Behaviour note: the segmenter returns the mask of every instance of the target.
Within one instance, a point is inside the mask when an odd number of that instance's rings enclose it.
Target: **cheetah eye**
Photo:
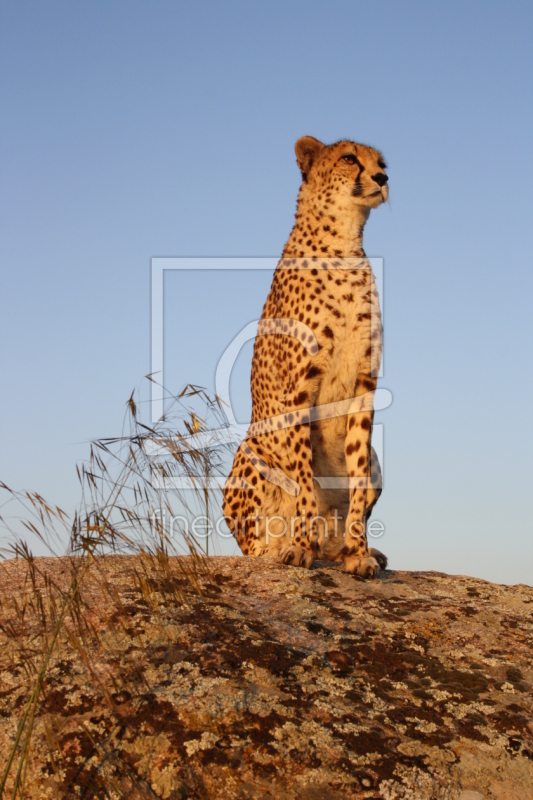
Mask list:
[[[355,164],[357,160],[355,156],[352,154],[347,154],[343,156],[342,155],[342,160],[351,165]]]

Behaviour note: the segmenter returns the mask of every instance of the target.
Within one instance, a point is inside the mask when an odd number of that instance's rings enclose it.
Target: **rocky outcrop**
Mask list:
[[[142,588],[133,558],[108,557],[88,574],[82,615],[88,626],[83,653],[66,634],[62,636],[49,670],[36,722],[26,784],[26,797],[233,798],[276,798],[310,800],[345,798],[448,800],[531,800],[533,796],[533,589],[524,585],[506,586],[432,572],[386,572],[376,581],[363,582],[330,565],[318,563],[310,570],[287,567],[269,559],[211,558],[192,595],[180,561],[171,559],[166,581]],[[28,688],[21,651],[13,647],[12,630],[0,644],[0,766],[14,736]],[[11,561],[0,575],[3,631],[14,614],[13,599],[24,595],[22,562]],[[58,583],[69,578],[63,560],[46,560],[46,569]],[[20,628],[20,642],[30,647],[32,632],[30,622]],[[103,578],[114,589],[114,601],[101,590]]]

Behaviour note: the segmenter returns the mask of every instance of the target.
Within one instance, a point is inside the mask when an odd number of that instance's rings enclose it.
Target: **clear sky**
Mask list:
[[[531,291],[532,64],[533,7],[530,2],[452,1],[438,3],[385,1],[140,2],[136,0],[20,3],[0,2],[1,146],[2,160],[0,478],[14,488],[35,490],[70,511],[79,499],[75,463],[87,455],[89,439],[120,434],[125,401],[150,368],[150,259],[154,256],[277,256],[292,227],[299,177],[293,149],[296,138],[310,134],[328,143],[346,137],[381,148],[389,162],[390,202],[372,213],[365,234],[366,253],[384,259],[385,369],[380,385],[393,391],[393,405],[375,417],[385,428],[385,491],[373,515],[386,527],[380,543],[394,568],[429,569],[474,575],[498,581],[533,583]],[[236,333],[260,313],[271,280],[268,274],[171,273],[165,285],[165,381],[172,391],[191,381],[213,389],[216,361]],[[236,365],[232,389],[242,419],[249,412],[248,383],[251,349],[248,345]]]

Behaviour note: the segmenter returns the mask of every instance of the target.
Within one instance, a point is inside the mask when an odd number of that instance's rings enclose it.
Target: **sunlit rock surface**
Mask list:
[[[173,600],[173,590],[191,592],[173,560],[164,593],[148,586],[142,594],[134,577],[135,559],[106,557],[103,574],[117,595],[112,603],[100,588],[102,573],[90,572],[82,618],[92,626],[83,655],[62,635],[48,675],[36,722],[25,796],[33,798],[96,797],[127,798],[280,798],[308,800],[354,798],[473,800],[533,800],[533,589],[523,585],[508,587],[470,578],[431,573],[387,571],[379,580],[363,582],[321,562],[308,571],[281,565],[269,559],[214,558],[185,605]],[[0,629],[0,768],[5,760],[24,706],[28,685],[22,656]],[[22,598],[23,563],[12,561],[0,571],[2,627],[14,619],[13,598]],[[64,559],[37,561],[60,582],[69,581]],[[31,611],[19,631],[20,642],[32,647]]]

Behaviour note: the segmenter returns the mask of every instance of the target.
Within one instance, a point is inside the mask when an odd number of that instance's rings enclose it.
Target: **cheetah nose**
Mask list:
[[[374,181],[381,187],[385,185],[388,181],[388,176],[384,173],[379,172],[371,176]]]

